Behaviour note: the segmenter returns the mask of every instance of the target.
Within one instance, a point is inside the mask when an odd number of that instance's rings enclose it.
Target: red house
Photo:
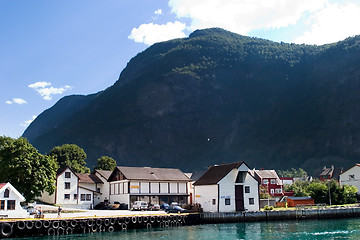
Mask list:
[[[254,174],[256,179],[261,183],[261,187],[266,189],[272,198],[279,199],[284,196],[292,196],[295,194],[292,192],[284,192],[283,188],[283,184],[279,177],[278,176],[275,170],[254,170]]]

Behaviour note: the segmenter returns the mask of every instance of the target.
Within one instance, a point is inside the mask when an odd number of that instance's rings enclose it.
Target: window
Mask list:
[[[230,205],[230,198],[225,198],[225,205]]]
[[[216,199],[212,199],[212,205],[216,205]]]
[[[65,182],[65,189],[70,189],[70,182]]]
[[[268,179],[263,179],[263,184],[268,184],[268,182],[269,184]]]
[[[86,194],[86,201],[91,201],[91,194]]]
[[[0,200],[0,210],[5,210],[5,200]]]
[[[349,180],[351,180],[355,179],[355,178],[354,174],[350,175],[349,176]]]
[[[64,199],[70,199],[70,194],[64,194]]]
[[[249,205],[254,205],[254,198],[249,198]]]
[[[275,189],[275,193],[282,193],[282,189]]]
[[[71,172],[65,172],[65,178],[71,178]]]
[[[4,198],[9,198],[9,196],[10,192],[9,189],[5,189],[4,194]]]
[[[274,192],[274,189],[271,189],[271,194],[275,193]]]
[[[15,200],[7,200],[7,210],[15,210]]]
[[[97,192],[100,193],[100,188],[97,188]]]
[[[245,186],[245,193],[250,193],[250,186]]]
[[[78,194],[74,194],[74,199],[77,199],[78,198]]]
[[[81,194],[81,201],[85,201],[86,197],[85,194]]]
[[[276,180],[275,179],[271,179],[271,184],[276,184]]]

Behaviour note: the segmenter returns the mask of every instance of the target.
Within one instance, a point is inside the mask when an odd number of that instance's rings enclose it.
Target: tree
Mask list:
[[[63,144],[65,145],[55,147],[50,151],[49,155],[53,157],[57,160],[59,167],[68,167],[72,168],[75,172],[82,173],[89,173],[90,169],[84,165],[86,165],[86,164],[85,160],[87,156],[84,150],[78,146],[74,144]]]
[[[107,170],[112,171],[116,166],[116,161],[112,158],[107,156],[103,156],[98,159],[97,160],[97,164],[94,168],[94,169],[103,170]]]
[[[28,202],[41,195],[42,192],[46,191],[51,194],[55,191],[56,171],[58,168],[57,164],[54,158],[50,156],[45,156],[41,154],[28,142],[26,138],[21,138],[15,139],[8,137],[0,137],[0,182],[9,182],[21,193],[22,193]]]
[[[353,186],[343,185],[345,186],[340,186],[336,180],[326,181],[315,180],[311,182],[303,181],[298,181],[291,185],[285,187],[285,191],[294,191],[294,196],[296,197],[311,196],[314,200],[315,203],[323,203],[330,204],[330,196],[331,198],[331,203],[336,205],[341,204],[348,204],[356,202],[356,198],[357,188]]]
[[[293,168],[290,169],[292,170],[278,170],[278,175],[281,177],[298,177],[298,178],[302,177],[307,176],[307,172],[301,168],[297,169]]]

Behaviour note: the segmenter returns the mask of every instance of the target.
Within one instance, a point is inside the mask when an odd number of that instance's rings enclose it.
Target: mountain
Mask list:
[[[49,152],[54,146],[66,143],[75,143],[84,149],[88,155],[88,166],[92,167],[99,156],[108,155],[117,160],[118,165],[164,167],[178,167],[185,171],[202,170],[214,164],[243,161],[256,168],[284,169],[302,167],[310,172],[325,165],[349,166],[355,163],[360,156],[360,42],[360,36],[351,37],[340,42],[321,46],[278,43],[262,39],[242,36],[220,29],[195,30],[188,38],[173,40],[155,44],[131,59],[114,85],[101,92],[87,96],[68,96],[62,99],[51,108],[43,112],[26,130],[23,135],[41,152]]]

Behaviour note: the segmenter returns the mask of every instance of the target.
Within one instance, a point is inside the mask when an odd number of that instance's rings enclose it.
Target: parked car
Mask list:
[[[148,203],[144,201],[135,201],[133,205],[133,210],[148,210]]]
[[[169,209],[166,209],[164,210],[168,213],[183,213],[187,212],[186,209],[183,208],[179,206],[180,205],[176,202],[172,202],[168,208]]]
[[[168,213],[180,213],[178,212],[182,213],[186,213],[187,211],[187,210],[179,206],[171,206],[166,210],[164,210]]]
[[[24,206],[23,209],[25,209],[30,215],[34,215],[38,212],[37,211],[33,206]]]
[[[160,205],[158,204],[150,204],[149,206],[149,210],[153,211],[157,211],[160,210]]]
[[[163,203],[160,205],[160,209],[165,210],[169,209],[170,205],[169,207],[169,204],[165,203]]]

